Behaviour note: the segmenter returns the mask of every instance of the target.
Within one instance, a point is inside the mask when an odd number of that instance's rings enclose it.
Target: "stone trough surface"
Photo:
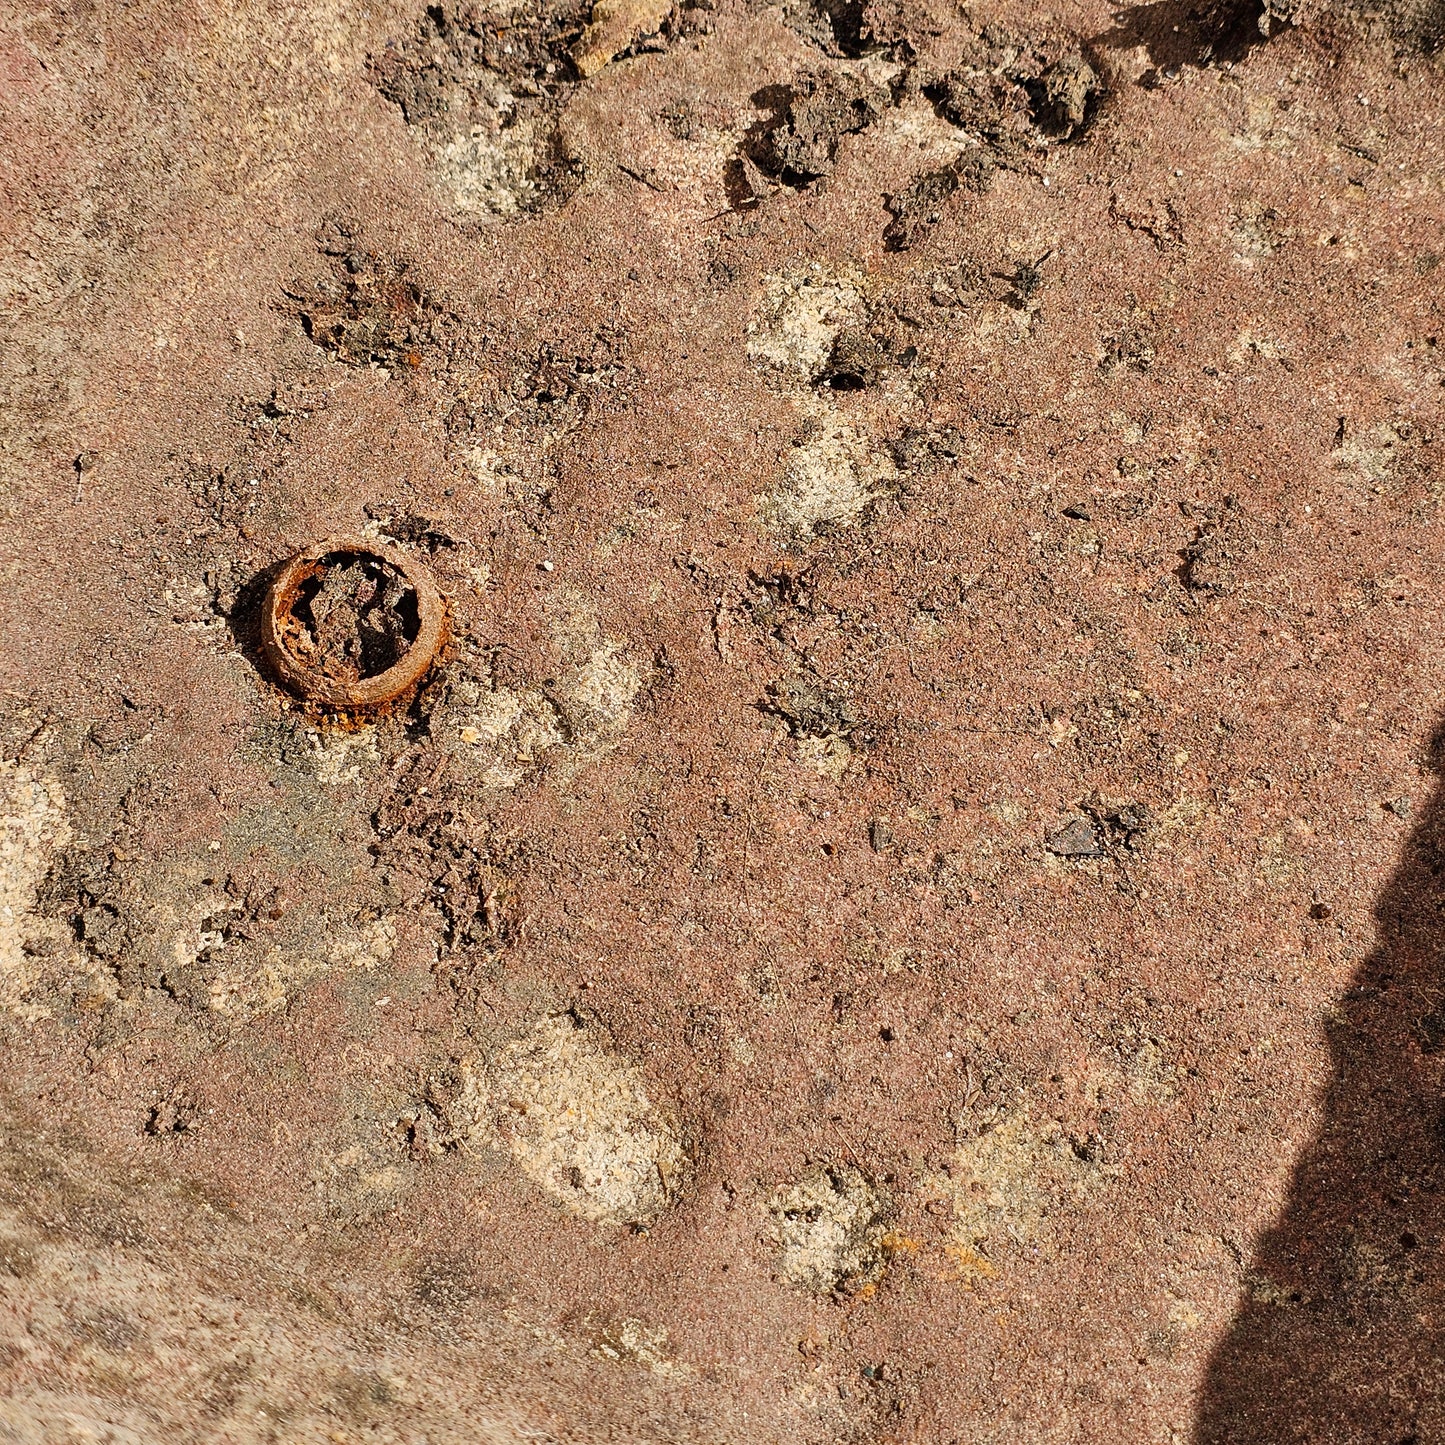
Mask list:
[[[601,1445],[1425,1445],[1445,1438],[1445,17],[1438,0],[1351,6],[1303,0],[978,0],[0,0],[0,1439],[24,1445]],[[383,706],[334,707],[282,685],[261,642],[264,598],[288,557],[341,536],[353,569],[297,594],[288,636],[355,679],[413,645],[419,575],[444,605],[430,670]]]

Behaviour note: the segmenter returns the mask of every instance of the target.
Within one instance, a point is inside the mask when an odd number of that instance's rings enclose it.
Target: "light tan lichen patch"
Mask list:
[[[781,481],[756,501],[764,523],[794,541],[806,541],[822,532],[858,523],[868,508],[897,481],[897,469],[891,458],[844,415],[829,389],[814,386],[828,371],[841,335],[861,331],[868,323],[868,304],[860,281],[818,269],[763,277],[762,294],[748,328],[748,356],[775,387],[789,394],[802,419],[800,433],[785,461]]]
[[[442,1147],[457,1147],[470,1152],[487,1147],[493,1143],[489,1125],[491,1094],[484,1070],[475,1058],[467,1057],[455,1062],[429,1079],[426,1090],[426,1103],[435,1120],[432,1130],[435,1143]]]
[[[434,168],[440,186],[456,208],[469,215],[511,218],[533,208],[544,191],[534,176],[540,159],[554,142],[555,126],[549,117],[522,119],[509,126],[475,126],[434,146]],[[503,105],[513,100],[503,96]]]
[[[406,1176],[396,1157],[391,1141],[379,1130],[354,1121],[352,1127],[355,1136],[336,1150],[324,1152],[317,1158],[310,1180],[313,1193],[334,1216],[358,1222],[373,1218],[395,1204],[406,1182]]]
[[[748,355],[751,360],[787,383],[809,385],[822,375],[843,327],[859,325],[866,319],[866,302],[860,286],[850,279],[818,272],[764,276],[762,296],[748,330]]]
[[[564,715],[572,744],[585,756],[603,749],[620,734],[630,717],[633,705],[643,681],[643,670],[625,655],[617,643],[604,639],[581,663],[564,674],[552,692]]]
[[[692,1367],[673,1358],[668,1331],[661,1326],[650,1326],[635,1317],[625,1317],[609,1325],[600,1332],[592,1352],[599,1357],[636,1364],[661,1377],[686,1377],[695,1373]]]
[[[596,627],[569,622],[558,639],[570,663],[547,688],[490,688],[480,677],[463,673],[452,682],[447,699],[431,716],[431,734],[487,789],[512,789],[545,761],[580,765],[602,756],[616,745],[627,725],[645,678],[644,668],[628,656],[622,644],[601,634]]]
[[[1088,1179],[1089,1166],[1077,1156],[1063,1132],[1055,1127],[1038,1127],[1021,1111],[959,1143],[947,1171],[927,1181],[925,1191],[952,1204],[954,1246],[963,1251],[978,1251],[992,1259],[1038,1237],[1053,1214],[1073,1201]]]
[[[333,966],[371,970],[390,960],[396,949],[397,933],[395,923],[391,917],[383,916],[368,922],[359,922],[353,927],[338,928],[331,934],[329,958]]]
[[[218,969],[208,978],[203,996],[208,1011],[219,1015],[251,1020],[283,1008],[291,991],[305,976],[298,977],[281,954],[277,952],[270,957],[245,969]]]
[[[500,497],[505,495],[509,479],[515,475],[511,463],[498,452],[488,447],[472,447],[464,456],[468,474],[488,496]]]
[[[448,700],[431,718],[431,735],[467,766],[484,789],[508,789],[516,787],[553,750],[566,741],[556,705],[539,690],[488,689],[479,679],[462,677],[453,684]]]
[[[291,912],[278,937],[253,937],[246,921],[247,910],[228,895],[206,890],[190,898],[164,905],[169,942],[166,976],[170,988],[211,1013],[246,1023],[285,1007],[308,982],[333,968],[374,969],[390,960],[398,937],[392,917],[361,917],[353,921],[333,919],[307,906]],[[171,880],[179,899],[185,884]]]
[[[1389,423],[1381,423],[1365,433],[1347,438],[1331,453],[1331,458],[1337,468],[1354,471],[1369,482],[1381,482],[1388,478],[1394,471],[1408,438]]]
[[[328,786],[360,783],[366,770],[380,762],[375,728],[367,727],[354,732],[310,731],[306,734],[306,746],[314,764],[317,781]]]
[[[1233,369],[1241,369],[1252,365],[1257,361],[1278,361],[1285,358],[1289,349],[1284,342],[1253,326],[1248,325],[1241,328],[1231,344],[1227,353],[1228,362]]]
[[[884,496],[897,474],[894,465],[851,426],[826,410],[814,418],[787,460],[781,487],[758,502],[764,519],[778,531],[803,540],[828,530],[857,522],[871,503]]]
[[[885,1267],[885,1221],[892,1205],[886,1194],[853,1167],[841,1166],[813,1169],[795,1183],[778,1189],[768,1201],[769,1231],[777,1249],[778,1273],[783,1280],[816,1293],[856,1292],[876,1282]]]
[[[1180,1097],[1184,1072],[1172,1058],[1165,1042],[1135,1027],[1130,1027],[1122,1032],[1115,1046],[1121,1073],[1135,1102],[1159,1105],[1173,1104]]]
[[[836,782],[841,782],[852,764],[855,754],[853,747],[846,737],[831,736],[822,738],[812,737],[801,737],[795,744],[798,761],[811,770]]]
[[[37,892],[55,852],[69,842],[71,835],[64,792],[57,781],[14,762],[0,763],[0,1007],[30,1018],[45,1017],[50,1010],[24,999],[41,975],[43,959],[74,952],[73,943],[58,920],[41,917],[35,912]]]
[[[677,1127],[653,1104],[637,1067],[602,1046],[592,1033],[567,1016],[546,1019],[498,1053],[489,1072],[495,1124],[502,1141],[524,1174],[567,1211],[597,1223],[643,1225],[653,1222],[676,1197],[685,1175],[686,1159]]]

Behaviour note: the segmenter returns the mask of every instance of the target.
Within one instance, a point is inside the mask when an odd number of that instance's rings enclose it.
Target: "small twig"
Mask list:
[[[658,182],[646,172],[634,169],[625,164],[619,163],[618,168],[622,172],[639,183],[658,193],[664,193],[668,188]]]
[[[23,761],[30,749],[50,727],[53,717],[53,713],[47,712],[46,716],[21,745],[10,761],[17,764]]]

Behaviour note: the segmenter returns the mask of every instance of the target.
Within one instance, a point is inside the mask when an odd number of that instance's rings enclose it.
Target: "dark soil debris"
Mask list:
[[[1103,83],[1076,41],[1063,37],[1022,37],[995,25],[984,26],[968,48],[964,63],[947,74],[923,81],[922,89],[941,117],[975,137],[1000,166],[1020,167],[1048,142],[1075,141],[1087,134],[1103,95]]]
[[[874,123],[892,103],[887,90],[849,72],[828,72],[802,78],[786,93],[780,122],[766,131],[755,141],[751,157],[764,172],[791,187],[802,188],[831,173],[842,137],[862,131]]]
[[[591,7],[573,3],[529,5],[505,15],[474,4],[442,4],[428,5],[409,40],[391,44],[371,61],[371,77],[384,98],[399,106],[408,124],[456,131],[485,120],[502,105],[518,117],[539,104],[555,105],[566,100],[578,79],[569,54],[581,34]]]
[[[1245,549],[1243,516],[1236,498],[1230,494],[1219,503],[1190,509],[1199,519],[1196,537],[1183,548],[1180,578],[1191,594],[1222,595],[1234,590],[1237,565]]]
[[[831,56],[841,58],[859,58],[867,50],[871,36],[866,21],[864,0],[790,0],[783,8],[784,22],[797,33]]]
[[[1092,858],[1100,856],[1103,851],[1098,833],[1092,821],[1084,814],[1075,814],[1046,836],[1045,845],[1048,851],[1060,857],[1071,858]]]
[[[1241,61],[1249,51],[1275,37],[1292,24],[1298,7],[1293,0],[1174,0],[1174,4],[1153,2],[1128,6],[1117,12],[1114,28],[1099,38],[1099,45],[1123,48],[1144,46],[1154,67],[1140,78],[1142,84],[1153,87],[1185,66],[1199,68]]]
[[[946,168],[921,175],[905,191],[887,196],[884,204],[892,219],[884,231],[885,243],[890,250],[903,251],[910,249],[943,217],[945,204],[960,190],[977,195],[984,194],[992,186],[995,164],[986,154],[968,155]]]
[[[769,685],[762,709],[784,720],[792,737],[849,737],[859,726],[860,720],[850,701],[840,693],[827,687],[814,678],[800,675],[781,679]]]
[[[286,293],[309,338],[337,360],[352,365],[380,364],[405,371],[420,368],[424,348],[438,338],[439,309],[409,273],[409,265],[359,248],[337,258],[332,274],[315,284],[296,283]]]

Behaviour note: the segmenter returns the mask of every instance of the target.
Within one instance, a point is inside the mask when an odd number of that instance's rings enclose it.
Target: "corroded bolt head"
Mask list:
[[[302,549],[285,562],[268,589],[262,609],[261,642],[268,663],[284,686],[310,702],[336,708],[363,709],[388,704],[415,685],[428,670],[446,638],[446,608],[428,569],[400,551],[352,536],[331,536]],[[369,671],[366,649],[357,641],[341,651],[326,646],[320,632],[327,617],[318,618],[312,608],[333,568],[351,569],[369,595],[353,604],[353,619],[371,625],[393,658],[377,671]],[[381,619],[378,625],[360,610],[375,606]]]

